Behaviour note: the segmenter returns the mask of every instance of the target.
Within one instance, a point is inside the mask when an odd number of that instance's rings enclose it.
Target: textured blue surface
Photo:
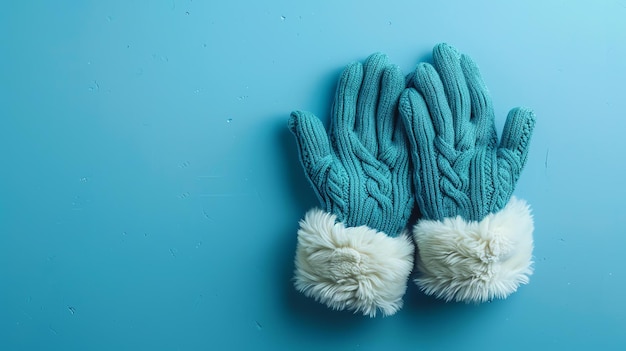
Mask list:
[[[4,1],[0,17],[0,350],[320,350],[624,349],[626,344],[625,259],[626,233],[623,225],[626,130],[624,87],[626,80],[626,1],[516,1],[497,4],[489,1],[399,2],[263,1],[16,1]],[[509,108],[522,104],[535,108],[537,123],[528,163],[515,193],[533,205],[536,222],[536,272],[530,283],[508,299],[477,306],[440,302],[422,296],[412,284],[405,299],[405,308],[393,317],[372,319],[331,311],[295,292],[291,280],[298,219],[317,201],[300,168],[294,140],[285,126],[290,111],[299,107],[327,117],[338,73],[351,60],[361,60],[374,51],[385,52],[408,73],[419,60],[428,60],[434,43],[447,41],[475,58],[492,93],[500,129]]]

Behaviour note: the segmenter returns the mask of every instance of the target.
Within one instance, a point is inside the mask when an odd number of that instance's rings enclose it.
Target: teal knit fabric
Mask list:
[[[339,80],[332,110],[329,134],[318,118],[310,112],[292,111],[288,125],[296,139],[303,168],[324,209],[336,215],[337,219],[349,227],[365,225],[394,237],[405,228],[413,206],[414,198],[410,173],[408,142],[397,108],[400,95],[405,87],[405,80],[399,68],[389,63],[386,55],[378,53],[368,57],[364,64],[352,63],[345,68]]]
[[[535,117],[531,110],[524,108],[515,108],[509,112],[499,144],[494,122],[494,112],[490,96],[476,65],[469,56],[461,54],[454,48],[446,44],[438,44],[433,51],[434,67],[426,63],[419,64],[412,79],[412,85],[403,92],[400,102],[400,111],[409,136],[414,167],[414,180],[417,202],[424,218],[438,220],[459,215],[468,220],[480,220],[490,213],[497,212],[505,206],[511,197],[517,181],[527,159],[529,143],[535,124]]]

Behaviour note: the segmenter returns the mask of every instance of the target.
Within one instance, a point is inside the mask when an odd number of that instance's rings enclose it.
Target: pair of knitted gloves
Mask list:
[[[291,114],[288,124],[296,139],[303,168],[322,206],[308,211],[300,223],[295,261],[295,288],[336,310],[346,309],[374,317],[379,309],[385,316],[399,311],[416,256],[416,283],[424,293],[450,301],[480,302],[506,297],[527,281],[532,273],[533,220],[527,203],[511,195],[526,160],[535,118],[531,110],[517,107],[509,112],[500,141],[497,136],[491,99],[477,67],[471,58],[447,44],[438,44],[433,51],[434,65],[421,62],[407,81],[397,66],[389,63],[385,54],[372,54],[365,62],[349,64],[339,78],[328,133],[316,115],[298,110]],[[422,215],[412,229],[412,241],[407,230],[414,207]]]

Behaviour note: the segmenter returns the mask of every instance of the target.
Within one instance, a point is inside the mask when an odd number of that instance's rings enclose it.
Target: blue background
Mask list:
[[[439,1],[202,1],[198,0],[3,1],[0,22],[0,350],[283,350],[622,349],[626,345],[625,259],[626,233],[624,227],[626,124],[626,1]],[[298,219],[317,202],[301,170],[294,142],[285,125],[291,109],[313,110],[326,122],[336,81],[345,64],[382,50],[408,74],[419,61],[428,60],[434,44],[446,40],[476,60],[492,93],[500,128],[509,109],[520,104],[534,108],[538,120],[528,163],[515,193],[532,204],[536,222],[535,273],[530,283],[506,300],[478,305],[448,304],[423,296],[412,283],[405,297],[405,307],[394,317],[370,319],[328,309],[294,291],[291,281]]]

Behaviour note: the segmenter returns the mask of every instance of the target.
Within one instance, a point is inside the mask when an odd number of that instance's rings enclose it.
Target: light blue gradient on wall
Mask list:
[[[4,1],[0,15],[0,350],[432,350],[624,349],[626,343],[625,256],[626,238],[623,222],[626,131],[626,1],[453,1],[437,2],[403,1],[202,1],[198,0]],[[515,193],[532,204],[536,221],[536,272],[530,283],[508,299],[477,306],[441,302],[422,296],[412,284],[405,298],[405,308],[393,317],[370,319],[329,310],[295,292],[291,282],[298,219],[317,202],[300,168],[294,142],[285,125],[289,112],[299,107],[327,117],[337,76],[345,64],[379,50],[386,53],[408,73],[419,60],[428,60],[433,45],[445,40],[471,55],[479,64],[493,96],[500,128],[509,108],[523,104],[536,110],[537,125],[527,166]]]

